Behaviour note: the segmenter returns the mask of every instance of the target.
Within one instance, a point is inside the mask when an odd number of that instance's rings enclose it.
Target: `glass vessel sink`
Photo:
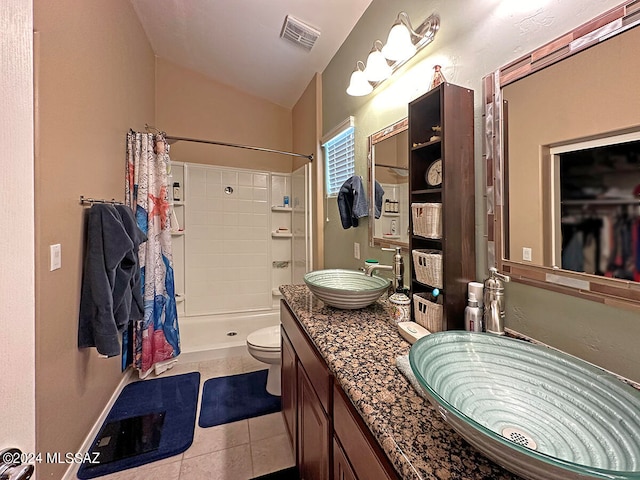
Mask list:
[[[363,308],[377,301],[380,296],[389,288],[391,281],[377,276],[369,276],[360,271],[344,269],[327,269],[309,272],[304,276],[304,280],[311,292],[319,298],[326,304],[341,309],[356,309]]]
[[[459,331],[437,332],[419,340],[412,346],[409,357],[412,370],[433,404],[447,422],[466,440],[489,458],[511,471],[528,479],[640,479],[640,392],[609,373],[579,359],[544,346],[490,334]]]

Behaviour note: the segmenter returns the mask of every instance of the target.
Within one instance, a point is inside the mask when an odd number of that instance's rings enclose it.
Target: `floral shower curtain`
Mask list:
[[[167,144],[162,136],[130,131],[127,136],[127,160],[125,201],[134,211],[139,228],[146,234],[148,241],[140,246],[139,257],[144,308],[144,319],[134,323],[124,335],[123,350],[123,369],[132,363],[142,379],[154,370],[157,375],[171,367],[180,353],[180,346],[171,249],[167,168],[170,161]]]

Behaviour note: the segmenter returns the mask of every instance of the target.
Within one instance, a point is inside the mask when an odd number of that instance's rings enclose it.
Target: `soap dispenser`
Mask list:
[[[473,332],[482,332],[482,319],[483,315],[478,305],[478,302],[476,298],[475,293],[471,292],[468,297],[468,304],[466,308],[464,313],[465,321],[465,330]]]
[[[504,291],[504,282],[509,282],[511,277],[498,273],[497,268],[491,267],[489,270],[490,274],[488,279],[484,282],[484,324],[486,332],[504,336],[504,322],[505,314]]]

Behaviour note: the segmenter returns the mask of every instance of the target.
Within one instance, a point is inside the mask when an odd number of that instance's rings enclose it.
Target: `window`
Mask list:
[[[349,117],[343,122],[332,130],[322,138],[322,144],[325,154],[325,160],[326,186],[327,196],[337,196],[340,188],[344,182],[354,174],[354,126],[353,117]]]

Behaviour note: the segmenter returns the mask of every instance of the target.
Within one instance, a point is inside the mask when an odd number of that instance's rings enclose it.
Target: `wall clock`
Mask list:
[[[442,159],[438,159],[429,165],[425,177],[425,179],[428,185],[433,187],[442,185]]]

